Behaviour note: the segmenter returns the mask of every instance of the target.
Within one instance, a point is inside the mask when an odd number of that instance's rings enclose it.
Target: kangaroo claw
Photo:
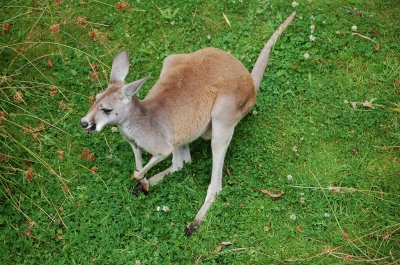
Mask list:
[[[147,195],[149,194],[149,190],[144,189],[143,185],[140,183],[132,190],[132,194],[133,194],[138,197],[141,193],[145,193],[143,194]]]
[[[195,232],[197,231],[198,226],[195,226],[192,221],[185,229],[185,236],[189,237],[190,236]]]

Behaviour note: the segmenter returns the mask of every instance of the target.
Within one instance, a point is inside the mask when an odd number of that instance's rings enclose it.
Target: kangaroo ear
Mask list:
[[[114,60],[113,60],[111,73],[110,78],[110,83],[117,82],[124,82],[125,78],[127,75],[129,71],[129,66],[130,66],[128,53],[125,49],[115,56]]]
[[[127,84],[122,87],[122,93],[125,100],[130,101],[133,95],[137,93],[146,80],[151,76],[149,75],[147,75],[147,76],[141,79],[135,81],[131,83]]]

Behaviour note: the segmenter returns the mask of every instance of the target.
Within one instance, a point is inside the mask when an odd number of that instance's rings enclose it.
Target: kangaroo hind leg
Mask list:
[[[215,200],[217,195],[222,189],[222,173],[225,155],[233,135],[235,124],[231,125],[226,125],[224,119],[221,120],[223,121],[213,120],[212,125],[212,135],[211,140],[213,161],[211,181],[207,191],[207,194],[204,203],[198,212],[196,216],[193,221],[186,228],[186,236],[190,236],[194,232],[196,231],[196,227],[200,225],[210,207]]]

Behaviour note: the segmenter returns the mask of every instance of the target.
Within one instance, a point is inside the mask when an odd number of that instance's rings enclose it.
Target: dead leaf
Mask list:
[[[367,100],[365,100],[362,105],[367,108],[372,108],[373,107],[371,103]]]
[[[374,48],[375,51],[380,51],[381,47],[378,43]]]
[[[357,107],[357,102],[350,102],[353,108],[356,109]]]
[[[354,260],[354,256],[350,255],[345,255],[347,256],[343,256],[342,259],[345,263],[346,262]]]
[[[282,197],[280,196],[284,195],[284,191],[282,191],[278,194],[274,194],[272,193],[267,190],[262,190],[260,191],[264,194],[268,194],[270,197],[275,198]]]
[[[347,240],[349,239],[349,237],[347,233],[343,232],[342,233],[342,237]]]
[[[299,233],[303,233],[305,231],[303,230],[302,230],[299,224],[296,228]]]
[[[226,15],[223,13],[223,16],[229,26],[231,26],[230,22]]]
[[[385,232],[382,236],[382,239],[385,240],[387,240],[390,236],[391,235],[388,231],[386,234]]]
[[[230,178],[231,176],[231,172],[229,168],[226,168],[226,173],[227,173]]]
[[[52,61],[50,60],[48,60],[47,63],[50,67],[53,67]]]
[[[216,249],[212,252],[210,253],[219,253],[220,251],[223,247],[224,246],[228,246],[233,244],[230,242],[223,242],[219,244]]]
[[[55,233],[55,237],[60,240],[63,240],[64,238],[64,236],[62,235],[57,234],[59,233]]]

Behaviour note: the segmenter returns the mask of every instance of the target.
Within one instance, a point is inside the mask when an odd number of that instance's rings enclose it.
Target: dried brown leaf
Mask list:
[[[117,2],[116,5],[115,4],[117,10],[129,10],[131,8],[129,4],[130,3],[124,2]]]
[[[303,230],[302,230],[299,224],[296,228],[299,233],[303,233],[305,231]]]
[[[223,242],[219,244],[216,249],[212,252],[210,253],[219,253],[220,251],[223,247],[224,246],[228,246],[233,244],[230,242]]]
[[[50,86],[50,94],[53,98],[58,92],[58,88],[55,86]]]
[[[282,197],[280,196],[284,195],[284,191],[282,191],[278,194],[271,193],[270,191],[266,190],[262,190],[260,191],[264,194],[268,194],[270,197],[275,198]]]
[[[27,168],[29,169],[25,172],[26,180],[29,182],[33,179],[35,174],[33,172],[33,168]]]
[[[367,108],[372,108],[373,107],[371,103],[369,101],[365,100],[362,105]]]
[[[53,35],[56,35],[60,33],[60,24],[54,24],[49,27],[49,28]]]
[[[4,33],[5,32],[9,32],[11,29],[11,25],[6,23],[5,22],[2,26],[2,32]]]
[[[343,256],[342,259],[344,262],[348,262],[349,261],[354,260],[354,256],[350,255],[345,255],[347,256]]]
[[[87,21],[86,17],[82,16],[77,16],[79,17],[74,17],[74,20],[75,24],[82,28],[85,28],[88,22]]]
[[[391,234],[388,232],[387,232],[383,234],[382,237],[383,240],[387,240],[390,236]]]
[[[93,166],[91,170],[92,174],[94,174],[98,171],[98,167],[97,166]]]
[[[1,111],[0,112],[0,124],[7,115],[5,112]]]
[[[24,94],[20,91],[18,91],[14,94],[13,98],[15,102],[20,103],[23,101]]]

